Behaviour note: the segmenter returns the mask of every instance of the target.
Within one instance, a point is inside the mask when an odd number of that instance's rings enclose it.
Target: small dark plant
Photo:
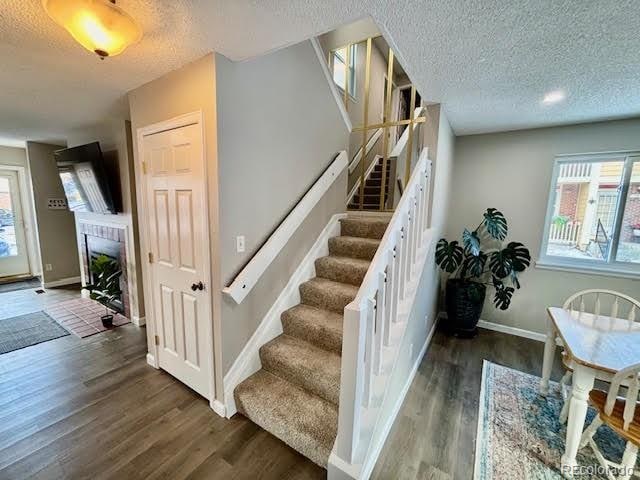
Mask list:
[[[495,208],[489,208],[484,214],[482,222],[472,231],[465,229],[462,235],[462,245],[457,241],[448,242],[445,238],[439,240],[436,247],[436,262],[442,270],[451,274],[447,282],[446,297],[446,308],[452,330],[461,335],[470,336],[475,335],[477,323],[481,313],[487,286],[495,288],[493,304],[502,311],[509,308],[514,291],[520,288],[518,275],[530,265],[531,258],[529,251],[521,242],[509,242],[505,247],[502,242],[506,239],[508,229],[507,222],[503,214]]]
[[[105,306],[106,311],[106,315],[102,317],[103,324],[107,327],[112,325],[113,315],[110,306],[122,293],[120,286],[120,277],[122,274],[117,262],[104,255],[100,255],[91,262],[90,269],[93,275],[93,279],[94,283],[86,285],[84,288],[90,292],[90,297]]]

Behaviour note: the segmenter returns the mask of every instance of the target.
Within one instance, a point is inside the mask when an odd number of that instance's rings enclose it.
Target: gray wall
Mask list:
[[[15,147],[0,146],[0,169],[2,165],[25,167],[27,190],[25,193],[28,199],[27,204],[23,206],[23,213],[28,221],[26,223],[27,241],[29,245],[30,257],[30,273],[33,275],[41,275],[41,267],[40,254],[37,236],[37,229],[33,195],[33,190],[27,153],[25,148]],[[32,230],[28,231],[28,225],[32,225]]]
[[[220,261],[218,207],[218,177],[215,58],[213,54],[208,54],[200,59],[129,92],[129,99],[134,147],[134,155],[137,164],[136,173],[141,174],[139,167],[141,159],[137,158],[137,132],[139,128],[170,119],[192,112],[201,111],[203,115],[205,152],[208,174],[207,185],[209,200],[209,217],[212,283],[211,287],[213,312],[213,330],[215,349],[214,369],[217,399],[223,400],[222,381],[222,340],[220,330],[221,319],[220,306]],[[153,351],[153,319],[148,320],[147,338],[149,351]],[[150,294],[145,299],[146,311],[150,312]],[[143,277],[147,286],[146,271],[143,269]]]
[[[43,270],[42,274],[44,284],[80,276],[80,267],[76,239],[76,233],[73,213],[67,210],[48,210],[47,205],[47,198],[66,198],[58,173],[53,155],[54,151],[63,147],[35,142],[27,142],[26,149],[30,168],[34,197],[34,203],[41,259]],[[51,264],[52,270],[46,271],[45,264]]]
[[[329,164],[337,152],[348,147],[348,134],[321,67],[310,42],[303,42],[277,52],[248,61],[235,63],[220,55],[216,55],[220,221],[220,249],[222,280],[227,285]],[[255,290],[239,305],[224,297],[222,307],[223,361],[224,371],[228,370],[288,280],[290,275],[334,212],[345,210],[346,175],[334,183],[334,187],[287,246],[280,259],[275,261],[263,276]],[[246,237],[246,252],[236,253],[236,238],[239,234]]]
[[[509,223],[509,239],[523,242],[530,250],[534,261],[539,258],[554,158],[557,154],[564,154],[621,150],[640,150],[640,119],[627,120],[461,137],[457,138],[453,177],[454,181],[451,207],[447,213],[448,219],[447,238],[458,238],[465,226],[476,227],[487,207],[494,207],[503,211]],[[482,316],[484,320],[538,332],[545,332],[546,306],[559,306],[571,294],[582,289],[599,287],[620,291],[636,298],[640,298],[640,281],[603,276],[543,270],[533,266],[521,276],[522,289],[516,292],[512,305],[506,312],[498,311],[487,300]]]

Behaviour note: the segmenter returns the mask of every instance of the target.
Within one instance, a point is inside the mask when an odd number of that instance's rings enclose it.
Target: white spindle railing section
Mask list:
[[[549,236],[549,242],[560,244],[577,244],[580,237],[581,227],[581,222],[575,221],[571,221],[561,225],[553,223],[550,225]]]
[[[377,421],[377,413],[384,397],[390,371],[399,349],[399,342],[406,327],[409,312],[414,300],[417,281],[432,243],[431,233],[428,226],[431,162],[428,158],[428,151],[424,149],[402,197],[397,207],[355,299],[344,310],[342,361],[338,431],[334,452],[343,462],[354,465],[361,463]]]
[[[559,178],[560,180],[569,179],[589,179],[591,175],[591,163],[580,162],[578,163],[565,163],[560,166]]]

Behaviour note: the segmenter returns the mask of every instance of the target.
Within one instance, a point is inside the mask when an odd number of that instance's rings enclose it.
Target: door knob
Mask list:
[[[204,285],[200,280],[200,282],[192,284],[191,286],[191,290],[195,292],[196,290],[200,290],[200,291],[204,290]]]

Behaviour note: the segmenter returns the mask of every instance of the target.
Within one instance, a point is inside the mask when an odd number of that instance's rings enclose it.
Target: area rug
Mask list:
[[[545,398],[538,394],[540,378],[485,361],[483,368],[476,447],[475,480],[562,479],[560,460],[564,451],[566,427],[560,424],[558,419],[563,403],[558,384],[552,381],[549,395]],[[607,459],[619,462],[625,447],[625,442],[606,426],[601,426],[594,438]],[[590,448],[586,447],[578,452],[578,464],[585,467],[583,476],[575,475],[577,479],[606,479],[606,474],[599,468],[599,464]],[[586,426],[594,418],[595,412],[589,407]]]
[[[98,302],[88,298],[78,298],[58,303],[46,308],[44,311],[66,329],[79,337],[83,338],[108,330],[102,325],[101,316],[106,314],[106,309]],[[113,327],[115,327],[130,323],[130,320],[121,314],[114,314],[113,323]]]
[[[41,311],[4,319],[0,319],[0,354],[6,353],[51,340],[69,335],[69,333],[45,313]]]

